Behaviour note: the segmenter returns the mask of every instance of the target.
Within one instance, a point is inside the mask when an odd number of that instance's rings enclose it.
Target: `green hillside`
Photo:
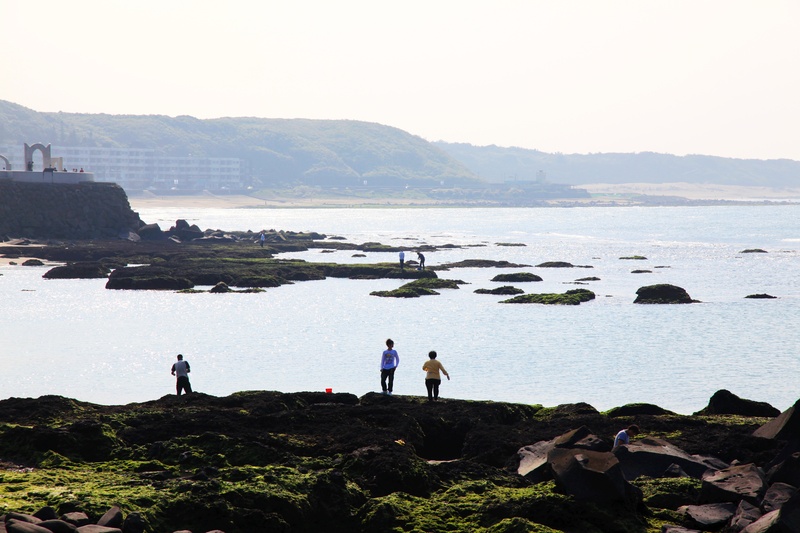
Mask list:
[[[498,183],[516,179],[523,180],[545,179],[550,182],[577,185],[600,183],[657,183],[684,182],[698,184],[718,184],[748,186],[797,187],[800,183],[800,162],[786,159],[776,160],[751,160],[698,155],[679,156],[648,152],[636,153],[554,154],[528,149],[438,142],[434,143],[483,178],[493,183]]]
[[[399,186],[410,182],[419,187],[460,187],[481,186],[481,180],[464,166],[433,144],[399,129],[378,124],[344,120],[226,118],[202,120],[186,116],[81,114],[39,112],[5,101],[0,101],[0,144],[17,144],[39,142],[68,146],[88,146],[154,149],[163,155],[205,157],[231,157],[243,159],[255,186],[269,186],[297,184],[335,186],[363,186],[365,181],[371,187]]]

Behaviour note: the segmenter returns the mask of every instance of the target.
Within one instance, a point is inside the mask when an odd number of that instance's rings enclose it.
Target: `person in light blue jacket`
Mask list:
[[[399,356],[396,350],[394,350],[394,343],[392,339],[387,339],[386,342],[387,349],[383,351],[381,358],[381,385],[383,394],[391,395],[393,390],[394,374],[396,369],[399,364]]]

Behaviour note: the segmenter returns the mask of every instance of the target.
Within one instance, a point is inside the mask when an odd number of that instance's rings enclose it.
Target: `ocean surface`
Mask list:
[[[685,415],[701,409],[719,388],[784,409],[798,400],[800,292],[800,206],[766,206],[561,208],[212,209],[200,208],[140,209],[142,219],[168,229],[180,217],[205,229],[316,231],[358,243],[373,241],[407,247],[407,259],[419,244],[456,244],[459,248],[426,253],[428,266],[467,259],[505,260],[532,266],[513,269],[453,269],[438,276],[468,282],[459,289],[414,300],[370,297],[370,291],[396,289],[402,281],[333,279],[295,283],[256,294],[181,294],[170,292],[105,290],[105,280],[43,280],[47,267],[0,266],[0,398],[56,394],[106,405],[145,401],[175,392],[170,368],[179,352],[191,363],[194,390],[220,396],[243,390],[366,392],[380,390],[379,365],[385,339],[391,336],[401,359],[394,384],[396,395],[425,395],[423,364],[432,349],[453,377],[441,385],[442,397],[554,405],[585,401],[600,410],[635,402],[649,402]],[[578,306],[501,305],[502,296],[473,294],[474,289],[503,285],[489,280],[497,274],[520,271],[538,273],[544,282],[514,284],[528,292],[560,292],[579,287],[593,289],[598,298]],[[683,287],[700,303],[688,305],[633,305],[638,287],[665,282]],[[318,249],[280,256],[341,263],[396,261],[395,253],[369,253],[366,258],[354,258],[352,250],[324,254]],[[565,261],[585,268],[536,268],[545,261]],[[767,300],[744,298],[761,292],[779,297]],[[574,280],[590,276],[601,278],[579,286]],[[757,247],[768,253],[740,253]],[[646,260],[620,259],[638,254]]]

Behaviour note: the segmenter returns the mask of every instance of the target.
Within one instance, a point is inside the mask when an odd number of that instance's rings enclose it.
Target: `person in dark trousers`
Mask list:
[[[177,377],[176,390],[179,397],[184,390],[187,394],[192,393],[192,390],[188,375],[190,371],[190,366],[188,362],[183,360],[183,354],[177,354],[177,362],[172,365],[171,374]]]
[[[417,255],[419,263],[419,268],[420,270],[424,270],[425,266],[425,257],[421,252],[417,252]]]
[[[392,339],[387,339],[386,342],[387,349],[383,351],[381,359],[381,385],[383,394],[391,395],[393,390],[394,373],[399,363],[399,356],[396,350],[394,350],[394,343]]]
[[[430,360],[423,364],[422,370],[427,372],[425,381],[429,402],[434,402],[438,400],[439,392],[439,387],[441,383],[441,376],[440,372],[445,374],[448,380],[450,380],[450,376],[441,363],[436,358],[438,354],[434,351],[430,351],[428,355]]]
[[[400,269],[403,270],[404,270],[404,265],[405,255],[404,251],[400,251],[399,254],[399,261]]]

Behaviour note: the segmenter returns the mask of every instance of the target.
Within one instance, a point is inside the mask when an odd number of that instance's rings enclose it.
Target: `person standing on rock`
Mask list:
[[[419,263],[419,268],[420,270],[424,270],[425,266],[425,257],[421,252],[417,252],[417,255]]]
[[[192,393],[192,390],[188,375],[190,371],[190,366],[188,362],[183,360],[183,354],[177,354],[177,362],[172,365],[171,374],[177,377],[176,390],[179,397],[184,390],[187,394]]]
[[[399,253],[399,261],[400,269],[403,270],[404,270],[404,263],[405,255],[404,251],[401,250]]]
[[[381,385],[383,394],[391,395],[393,390],[394,373],[399,363],[399,356],[396,350],[394,350],[394,343],[392,339],[387,339],[386,342],[387,349],[383,351],[381,359]]]
[[[439,391],[439,387],[441,383],[441,376],[440,372],[445,374],[445,375],[449,381],[450,377],[441,362],[436,359],[437,355],[436,351],[430,351],[428,355],[429,357],[429,361],[425,362],[422,368],[422,370],[427,372],[425,382],[429,402],[438,401]]]
[[[264,232],[262,231],[260,235],[259,242],[260,240],[260,246],[263,248],[265,241],[266,237]]]
[[[612,449],[616,449],[619,445],[626,445],[630,443],[630,439],[634,437],[640,433],[640,430],[638,426],[634,424],[625,429],[619,431],[615,437],[613,447]]]

